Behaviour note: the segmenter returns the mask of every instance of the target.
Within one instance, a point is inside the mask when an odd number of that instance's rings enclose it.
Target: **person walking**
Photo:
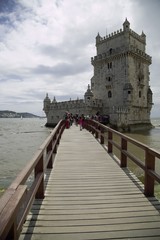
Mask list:
[[[79,119],[80,131],[82,131],[83,125],[83,118],[81,116]]]

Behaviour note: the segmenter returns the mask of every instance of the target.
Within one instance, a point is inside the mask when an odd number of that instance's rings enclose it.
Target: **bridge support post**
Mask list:
[[[151,154],[152,153],[148,150],[146,150],[145,155],[145,177],[144,188],[144,192],[145,196],[149,197],[154,196],[154,178],[149,175],[149,170],[153,170],[154,172],[155,168],[155,156]]]

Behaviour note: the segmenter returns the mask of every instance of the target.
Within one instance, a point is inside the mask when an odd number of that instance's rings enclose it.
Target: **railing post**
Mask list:
[[[145,154],[145,177],[144,188],[144,192],[145,196],[149,197],[154,196],[154,178],[150,176],[148,172],[150,172],[147,170],[153,170],[154,172],[155,168],[155,156],[148,151],[150,150],[146,149]]]
[[[52,156],[51,156],[48,162],[47,168],[52,169],[53,165]],[[48,155],[51,150],[52,152],[52,141],[51,141],[48,146],[46,150],[46,154]]]
[[[43,199],[44,197],[44,168],[43,157],[43,153],[39,160],[35,168],[35,179],[38,174],[43,172],[43,177],[40,184],[37,192],[35,196],[36,199]]]
[[[93,123],[92,126],[92,133],[94,136],[95,132],[95,123]]]
[[[93,122],[89,121],[88,129],[90,133],[92,130],[91,123]]]
[[[103,144],[104,144],[104,128],[102,127],[100,127],[100,143]]]
[[[14,219],[13,223],[8,233],[6,238],[4,239],[7,240],[14,239],[14,240],[18,239],[17,233],[16,229],[17,229],[16,223],[16,219]]]
[[[98,139],[98,124],[96,122],[95,127],[95,138]]]
[[[62,134],[65,128],[64,125],[61,125],[58,130],[56,134],[57,136],[57,141],[56,145],[59,145]],[[56,141],[56,138],[55,139]]]
[[[108,129],[108,153],[112,153],[113,149],[112,144],[109,140],[112,140],[113,136],[112,132]]]
[[[122,152],[123,150],[127,150],[127,140],[123,138],[121,138],[121,161],[120,165],[122,169],[123,168],[127,167],[127,156]]]

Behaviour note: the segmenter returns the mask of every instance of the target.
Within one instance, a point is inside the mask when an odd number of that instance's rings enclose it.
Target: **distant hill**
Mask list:
[[[1,110],[0,113],[0,118],[38,118],[39,116],[26,112],[20,112],[20,113],[12,111],[6,110]]]

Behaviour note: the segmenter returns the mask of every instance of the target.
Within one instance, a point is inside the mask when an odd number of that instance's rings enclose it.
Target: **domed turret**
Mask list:
[[[141,38],[144,40],[145,44],[146,42],[146,36],[142,30]]]
[[[90,105],[91,101],[92,103],[93,93],[90,88],[90,86],[88,83],[88,88],[84,95],[85,103],[88,105]]]
[[[123,24],[123,31],[129,31],[130,29],[130,23],[127,19],[127,17],[125,21]]]
[[[57,102],[55,96],[54,97],[52,103],[56,103]]]
[[[100,42],[102,38],[101,37],[99,33],[99,31],[96,37],[96,44]]]
[[[48,114],[50,107],[51,100],[50,99],[48,96],[48,93],[47,93],[45,98],[44,101],[44,105],[43,109],[46,115]]]
[[[152,96],[153,94],[151,88],[150,90],[150,86],[148,89],[147,96],[147,100],[149,105],[153,105]]]

